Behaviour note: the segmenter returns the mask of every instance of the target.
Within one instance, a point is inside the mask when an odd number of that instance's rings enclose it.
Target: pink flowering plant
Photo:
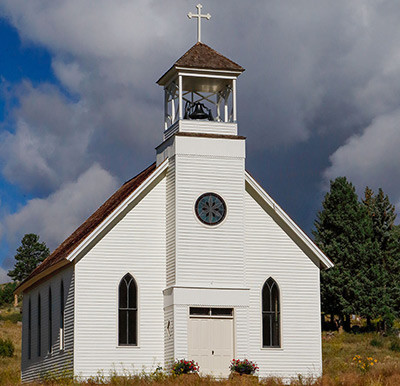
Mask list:
[[[233,359],[231,362],[230,368],[231,372],[241,374],[239,375],[246,374],[254,374],[259,368],[256,363],[253,362],[246,359],[242,360],[237,359]]]
[[[183,359],[179,360],[176,360],[173,365],[172,368],[172,373],[173,375],[177,375],[193,373],[197,374],[199,370],[199,368],[198,363],[192,360],[190,361]]]

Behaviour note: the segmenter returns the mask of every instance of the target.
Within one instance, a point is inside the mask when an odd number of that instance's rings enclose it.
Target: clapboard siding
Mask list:
[[[158,366],[164,366],[164,331],[163,292],[166,282],[166,180],[163,174],[153,185],[143,198],[132,208],[123,217],[76,265],[76,322],[74,367],[76,375],[83,377],[93,376],[100,370],[106,375],[115,370],[120,373],[124,370],[131,372],[150,371]],[[118,347],[118,286],[123,276],[128,272],[135,278],[138,288],[138,346]]]
[[[249,352],[248,341],[249,337],[248,336],[248,307],[235,307],[234,316],[235,314],[235,338],[236,342],[235,349],[235,358],[245,359],[244,358],[249,359],[248,352]]]
[[[244,278],[243,272],[244,239],[243,220],[244,216],[244,158],[237,157],[201,156],[178,154],[176,158],[176,195],[177,217],[176,221],[177,243],[177,285],[227,287],[242,286]],[[206,192],[213,192],[218,194],[225,200],[227,207],[227,214],[225,219],[221,224],[212,227],[202,224],[196,217],[194,208],[197,197]],[[229,276],[225,273],[229,265]]]
[[[165,345],[164,350],[165,364],[165,368],[169,369],[174,361],[174,338],[175,334],[174,327],[174,317],[173,306],[165,307],[164,314],[164,339]],[[167,328],[169,323],[169,329]]]
[[[188,357],[188,341],[187,337],[189,316],[188,311],[188,307],[185,305],[176,305],[174,308],[175,335],[174,337],[175,353],[175,359],[192,359]]]
[[[166,279],[167,286],[175,285],[176,252],[176,225],[175,214],[176,210],[175,197],[176,193],[175,180],[175,156],[169,158],[169,164],[166,179],[166,240],[167,244]]]
[[[23,382],[29,382],[42,377],[47,377],[63,375],[71,375],[73,370],[74,328],[74,272],[73,267],[69,267],[56,274],[52,278],[28,291],[23,293],[23,310],[21,374]],[[60,350],[60,307],[61,303],[60,292],[61,281],[63,281],[64,287],[64,295],[65,307],[64,311],[65,321],[65,345],[64,350]],[[49,288],[51,288],[52,294],[52,337],[53,341],[51,353],[49,353]],[[31,323],[32,328],[31,359],[28,359],[28,312],[29,298],[31,301]],[[38,299],[39,293],[41,300],[41,356],[38,356]]]
[[[248,329],[249,335],[249,357],[259,365],[261,377],[269,375],[284,377],[296,377],[299,373],[308,376],[318,376],[322,374],[321,350],[319,270],[314,264],[253,198],[247,191],[245,196],[246,208],[245,224],[246,234],[246,281],[250,288],[250,300]],[[281,348],[262,348],[261,290],[264,283],[270,276],[279,284],[281,300]]]

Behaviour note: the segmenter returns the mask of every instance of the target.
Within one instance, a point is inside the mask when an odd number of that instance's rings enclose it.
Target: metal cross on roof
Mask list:
[[[202,6],[203,5],[199,4],[195,6],[198,10],[198,13],[196,14],[189,12],[187,16],[188,16],[189,19],[196,18],[198,23],[197,26],[197,34],[198,42],[201,42],[201,18],[206,18],[208,21],[211,17],[212,16],[208,13],[204,15],[201,14],[201,10]]]

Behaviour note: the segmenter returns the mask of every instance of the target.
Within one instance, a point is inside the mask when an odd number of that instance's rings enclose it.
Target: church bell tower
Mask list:
[[[236,84],[238,76],[244,71],[242,67],[214,50],[207,45],[201,42],[201,18],[211,18],[210,14],[201,15],[201,7],[199,3],[197,14],[188,13],[188,18],[197,18],[198,26],[198,42],[181,57],[172,66],[157,82],[164,90],[164,141],[176,133],[191,133],[225,135],[237,135],[237,111]]]
[[[164,88],[164,103],[165,109],[163,142],[157,148],[157,166],[168,160],[167,187],[167,287],[173,291],[183,291],[186,286],[212,289],[218,292],[217,288],[241,288],[245,285],[244,264],[244,203],[245,181],[245,138],[238,135],[237,120],[236,85],[238,76],[244,71],[242,67],[201,42],[201,19],[211,16],[201,14],[201,5],[197,5],[198,14],[188,14],[189,18],[198,18],[198,41],[156,82]],[[208,298],[211,303],[216,294],[210,292]],[[230,265],[230,275],[226,275],[226,267]]]

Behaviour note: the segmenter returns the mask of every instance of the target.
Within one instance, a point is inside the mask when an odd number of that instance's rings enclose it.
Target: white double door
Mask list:
[[[188,359],[198,362],[201,374],[206,375],[212,375],[216,377],[226,377],[230,374],[229,366],[231,361],[234,357],[234,331],[233,318],[222,318],[190,317],[188,327]]]

